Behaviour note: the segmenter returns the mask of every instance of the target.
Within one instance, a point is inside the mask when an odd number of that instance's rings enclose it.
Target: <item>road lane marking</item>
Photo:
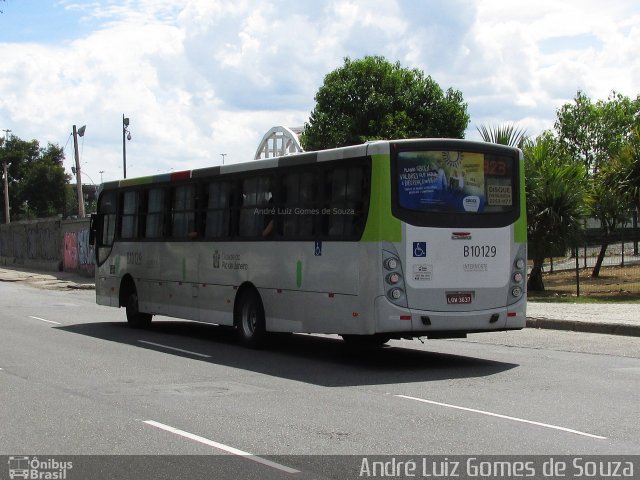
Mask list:
[[[180,352],[204,358],[211,358],[211,356],[209,355],[203,354],[182,349],[165,345],[147,341],[143,340],[136,340],[140,343],[146,344],[162,348]]]
[[[30,318],[53,324],[62,325],[62,323],[54,321],[49,320],[42,318],[34,316],[29,316],[29,318]]]
[[[449,404],[434,401],[403,395],[394,395],[395,397],[402,398],[435,405],[481,414],[495,417],[510,420],[544,427],[563,431],[575,434],[598,439],[607,439],[607,437],[592,434],[576,430],[550,424],[543,423],[520,418],[499,414],[481,410],[475,409]]]
[[[143,423],[184,437],[229,453],[235,455],[240,456],[272,468],[274,468],[287,473],[300,473],[300,471],[290,467],[274,462],[252,454],[218,442],[163,424],[152,420],[144,420]]]

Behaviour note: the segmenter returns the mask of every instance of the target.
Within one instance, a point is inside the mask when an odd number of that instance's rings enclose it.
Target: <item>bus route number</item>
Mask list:
[[[497,247],[494,245],[465,245],[463,248],[463,255],[466,259],[468,257],[475,258],[491,258],[496,257],[497,253]]]

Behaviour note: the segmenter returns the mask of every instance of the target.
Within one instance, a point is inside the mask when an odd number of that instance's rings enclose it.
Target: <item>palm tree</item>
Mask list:
[[[523,145],[525,163],[526,179],[529,257],[534,261],[527,285],[529,291],[544,291],[544,284],[542,278],[542,266],[545,258],[561,248],[563,252],[568,248],[575,245],[582,231],[584,218],[588,212],[588,177],[585,167],[579,163],[573,162],[562,153],[557,141],[550,132],[545,132],[533,140],[527,140]]]
[[[524,129],[517,128],[514,124],[507,124],[503,125],[491,126],[480,125],[477,129],[485,142],[498,144],[521,148],[527,139],[526,132]]]

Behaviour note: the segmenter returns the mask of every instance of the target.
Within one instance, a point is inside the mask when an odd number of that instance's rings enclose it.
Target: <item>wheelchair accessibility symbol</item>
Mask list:
[[[413,242],[413,257],[426,257],[427,251],[427,247],[426,242]]]

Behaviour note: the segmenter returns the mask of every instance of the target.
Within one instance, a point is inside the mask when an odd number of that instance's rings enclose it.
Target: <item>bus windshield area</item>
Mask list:
[[[403,151],[398,153],[396,162],[398,202],[399,206],[404,209],[432,213],[459,213],[464,214],[507,213],[512,211],[516,204],[515,197],[516,191],[513,164],[515,159],[507,156],[469,152],[432,150],[434,151]]]

